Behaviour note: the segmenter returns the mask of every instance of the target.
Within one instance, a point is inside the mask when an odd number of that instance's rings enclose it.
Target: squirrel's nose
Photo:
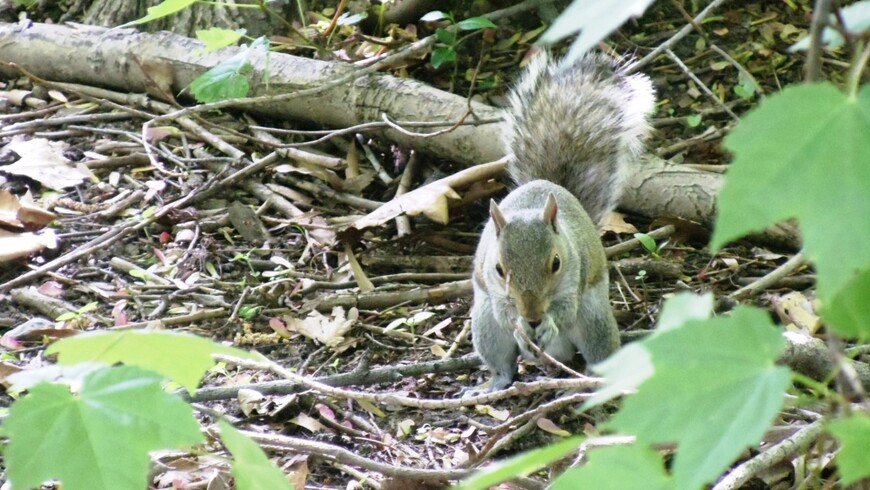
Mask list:
[[[536,321],[530,321],[528,322],[530,326],[534,329],[536,329],[541,323],[540,319]]]

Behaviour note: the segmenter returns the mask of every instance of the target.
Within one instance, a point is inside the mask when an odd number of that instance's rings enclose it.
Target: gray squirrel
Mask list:
[[[507,164],[510,176],[519,185],[498,204],[491,200],[490,213],[475,254],[473,276],[474,302],[471,310],[473,346],[493,375],[489,390],[494,391],[509,387],[517,371],[517,353],[530,360],[538,357],[524,339],[534,341],[540,349],[560,362],[568,362],[580,351],[588,366],[601,361],[620,348],[619,333],[609,300],[609,281],[606,257],[595,225],[615,207],[624,185],[626,174],[644,152],[644,141],[650,130],[647,116],[655,106],[655,91],[647,75],[626,73],[626,66],[600,54],[588,54],[562,67],[545,49],[533,57],[527,70],[510,93],[504,135],[507,151],[513,155]],[[524,329],[525,338],[516,331],[515,324]]]

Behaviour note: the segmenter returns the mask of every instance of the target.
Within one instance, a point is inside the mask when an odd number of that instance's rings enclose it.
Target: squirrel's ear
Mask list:
[[[553,231],[558,233],[558,230],[556,226],[556,219],[558,211],[558,208],[555,196],[552,192],[548,196],[546,203],[543,210],[543,221],[548,224],[553,228]]]
[[[499,235],[506,224],[506,220],[503,214],[497,204],[495,200],[491,199],[490,204],[490,215],[495,225],[496,230],[496,234]]]

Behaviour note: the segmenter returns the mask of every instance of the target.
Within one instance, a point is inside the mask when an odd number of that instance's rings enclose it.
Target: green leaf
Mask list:
[[[870,433],[870,416],[856,414],[844,419],[833,421],[828,424],[828,429],[841,441],[842,446],[837,455],[837,463],[842,480],[841,484],[846,487],[859,480],[870,476]]]
[[[631,17],[639,17],[654,0],[624,0],[619,3],[619,7],[615,9],[613,0],[574,0],[570,6],[563,11],[541,38],[541,42],[545,44],[551,44],[580,31],[572,46],[567,60],[572,60],[589,50],[593,46],[614,31]]]
[[[36,488],[46,480],[59,479],[65,490],[140,490],[148,487],[149,451],[161,449],[182,449],[204,441],[190,406],[178,397],[164,392],[161,387],[163,377],[136,367],[123,366],[102,369],[89,375],[84,381],[80,394],[75,397],[65,386],[43,383],[35,386],[30,393],[13,404],[3,426],[9,437],[5,457],[10,479],[16,489]]]
[[[828,301],[861,270],[870,268],[870,218],[870,143],[870,85],[862,87],[857,97],[849,99],[830,83],[790,87],[766,99],[737,126],[724,142],[736,155],[718,199],[719,215],[711,245],[714,249],[746,233],[756,232],[789,218],[797,218],[803,234],[805,254],[817,266],[819,296]]]
[[[493,22],[488,19],[484,17],[473,17],[461,21],[456,24],[458,29],[467,31],[483,29],[488,28],[498,28]]]
[[[539,470],[549,464],[568,455],[580,445],[583,439],[579,437],[566,439],[554,444],[527,452],[488,466],[482,469],[456,486],[454,490],[485,490],[499,483],[518,476],[524,476]]]
[[[625,346],[602,362],[592,366],[592,370],[605,378],[605,385],[601,388],[581,406],[581,411],[597,406],[620,396],[626,391],[632,391],[653,375],[655,370],[648,350],[644,348],[638,343],[633,343]]]
[[[650,352],[639,342],[627,345],[605,360],[595,365],[591,369],[605,378],[605,386],[600,389],[581,406],[581,411],[599,405],[619,396],[626,391],[634,391],[655,372]],[[698,295],[687,293],[680,293],[665,301],[657,325],[652,336],[656,336],[679,327],[690,321],[705,320],[711,316],[713,305],[713,294]]]
[[[438,28],[435,33],[437,39],[442,43],[446,44],[450,46],[454,44],[456,40],[456,35],[452,32],[442,28]]]
[[[241,29],[233,30],[213,27],[206,30],[196,30],[196,37],[207,45],[205,52],[211,52],[228,46],[235,45],[242,37],[246,33],[246,29]]]
[[[293,490],[293,486],[281,470],[268,459],[260,447],[253,441],[241,433],[223,419],[219,421],[221,439],[234,458],[232,473],[235,480],[236,488],[240,490],[257,490],[261,489],[280,490]]]
[[[657,335],[664,332],[681,326],[690,321],[697,320],[705,320],[711,317],[713,309],[713,297],[712,293],[706,293],[702,295],[698,295],[689,293],[678,293],[666,301],[663,306],[657,322],[656,328],[652,335]]]
[[[674,488],[673,482],[666,473],[660,456],[653,450],[635,446],[614,446],[591,449],[588,454],[588,462],[582,466],[570,469],[558,477],[549,488],[553,490],[580,490],[584,489],[607,490],[668,490]]]
[[[244,97],[248,95],[250,87],[247,77],[253,70],[253,66],[247,58],[239,57],[234,57],[214,67],[201,75],[190,84],[190,91],[199,102],[205,103]]]
[[[870,269],[865,269],[850,282],[828,303],[823,305],[820,313],[828,325],[843,337],[856,338],[863,342],[870,339],[870,302],[866,299],[870,298]]]
[[[658,252],[658,248],[656,243],[654,239],[648,235],[643,233],[635,233],[634,236],[642,245],[647,251],[654,254]]]
[[[432,53],[430,62],[434,68],[439,68],[442,64],[455,61],[457,56],[455,51],[449,48],[436,48]]]
[[[687,117],[686,122],[687,120],[687,125],[692,128],[698,127],[701,123],[703,118],[702,115],[698,114],[694,114]]]
[[[655,373],[639,387],[638,392],[625,400],[623,407],[606,426],[635,434],[640,442],[651,443],[677,442],[679,446],[673,468],[677,488],[694,490],[715,479],[747,447],[757,443],[781,408],[790,379],[790,371],[774,364],[785,346],[785,342],[766,314],[758,309],[741,307],[734,310],[731,317],[688,322],[680,328],[669,330],[639,343],[650,352]]]
[[[167,16],[182,10],[196,2],[198,0],[165,0],[157,5],[148,8],[146,16],[119,26],[121,28],[129,27],[153,21]]]
[[[48,355],[59,353],[58,362],[66,365],[84,362],[99,362],[110,365],[122,362],[129,365],[136,365],[159,373],[193,391],[198,385],[205,372],[216,364],[210,354],[219,353],[256,360],[256,355],[237,349],[221,345],[207,339],[188,334],[165,331],[132,331],[95,332],[87,333],[63,339],[53,344],[45,351]]]

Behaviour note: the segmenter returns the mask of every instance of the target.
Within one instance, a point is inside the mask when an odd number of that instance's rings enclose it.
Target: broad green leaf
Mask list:
[[[619,396],[625,391],[632,391],[653,375],[655,370],[648,350],[638,343],[633,343],[623,347],[610,357],[592,367],[593,371],[605,378],[605,385],[601,388],[591,397],[585,401],[580,409],[584,411],[592,407],[598,406]]]
[[[820,313],[831,328],[844,337],[857,338],[862,341],[870,340],[870,300],[870,267],[861,272],[850,282],[827,304],[823,305]]]
[[[624,23],[631,17],[639,17],[654,0],[622,0],[616,9],[613,0],[574,0],[570,6],[559,16],[541,38],[542,43],[551,44],[575,33],[580,32],[573,43],[567,58],[568,61],[575,59],[606,37]]]
[[[253,71],[253,64],[245,57],[237,56],[219,64],[201,75],[192,82],[189,87],[191,92],[199,102],[206,103],[248,96],[250,86],[246,76]]]
[[[659,454],[652,450],[633,445],[634,446],[615,446],[591,449],[588,454],[588,462],[582,466],[570,469],[558,477],[549,488],[553,490],[666,490],[674,488],[673,482],[665,472],[663,462]]]
[[[42,382],[59,383],[72,386],[78,386],[82,384],[83,379],[95,371],[103,369],[107,366],[103,363],[84,362],[66,366],[54,364],[46,365],[41,367],[23,370],[9,375],[5,380],[10,384],[7,390],[12,393],[20,393]]]
[[[487,28],[498,28],[493,22],[488,19],[484,17],[473,17],[461,21],[456,24],[457,28],[461,30],[477,30]]]
[[[211,52],[229,46],[234,45],[239,41],[247,30],[243,29],[232,30],[221,28],[213,27],[205,30],[196,30],[196,37],[207,45],[205,52]]]
[[[124,366],[102,369],[93,373],[86,378],[78,395],[73,395],[66,386],[45,383],[35,386],[30,393],[13,404],[3,426],[9,437],[5,457],[10,479],[15,488],[37,488],[44,480],[59,479],[65,490],[141,490],[148,487],[149,450],[184,448],[204,441],[191,407],[177,396],[164,392],[161,387],[163,377],[136,367]]]
[[[816,84],[791,87],[767,98],[737,126],[725,141],[726,146],[736,154],[718,199],[719,214],[711,245],[714,249],[746,233],[756,232],[789,218],[797,218],[803,233],[805,254],[817,267],[820,298],[829,300],[860,271],[870,266],[870,195],[870,85],[862,87],[856,98],[849,98],[831,84]]]
[[[599,405],[619,396],[624,392],[635,390],[655,372],[650,353],[641,342],[627,345],[606,360],[593,366],[592,371],[605,377],[605,386],[584,402],[581,411]],[[653,336],[659,335],[693,320],[703,320],[709,318],[714,304],[712,294],[697,295],[686,293],[680,293],[667,300],[663,307]]]
[[[681,326],[690,321],[695,320],[705,320],[711,317],[713,309],[713,296],[710,292],[702,295],[697,295],[689,293],[679,293],[667,300],[664,304],[658,319],[656,328],[652,335],[657,335]]]
[[[837,455],[837,464],[842,480],[841,484],[845,487],[859,480],[870,476],[870,433],[870,418],[866,415],[853,415],[844,419],[833,421],[828,424],[828,430],[841,440],[842,446]]]
[[[583,438],[575,437],[563,440],[557,443],[521,454],[483,468],[456,486],[454,490],[485,490],[504,481],[520,476],[525,476],[539,470],[549,464],[568,455],[581,444]]]
[[[206,371],[216,364],[210,355],[218,353],[251,359],[258,358],[255,354],[218,344],[208,339],[187,334],[165,331],[134,331],[97,332],[87,333],[63,339],[47,348],[46,354],[59,354],[58,362],[66,365],[84,362],[101,362],[110,366],[120,362],[130,365],[136,365],[160,373],[191,391],[195,390]]]
[[[729,317],[689,322],[680,328],[667,331],[639,343],[651,353],[655,373],[640,386],[638,392],[625,400],[622,409],[606,426],[636,435],[639,442],[649,443],[677,442],[678,449],[673,468],[673,475],[678,489],[696,490],[706,483],[714,480],[747,447],[757,443],[781,408],[790,379],[789,369],[774,364],[786,344],[764,311],[740,306]]]
[[[120,28],[124,28],[149,22],[162,18],[182,10],[196,2],[198,0],[165,0],[157,5],[148,8],[146,16],[119,26]]]
[[[237,490],[257,490],[261,489],[278,490],[293,490],[293,486],[289,481],[284,473],[268,459],[260,447],[253,441],[242,434],[226,421],[219,421],[221,439],[234,458],[232,472]]]

